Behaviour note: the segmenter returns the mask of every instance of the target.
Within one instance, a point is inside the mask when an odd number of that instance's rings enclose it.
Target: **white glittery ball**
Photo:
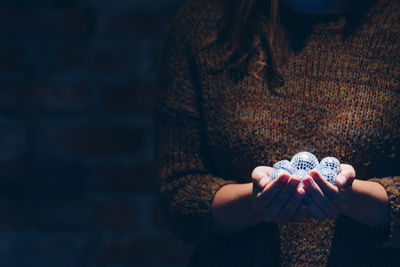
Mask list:
[[[301,169],[297,169],[293,172],[292,176],[295,177],[301,178],[300,179],[300,184],[304,183],[303,182],[303,178],[309,175],[309,172],[305,170]]]
[[[289,173],[286,170],[282,169],[274,169],[274,170],[270,176],[270,180],[272,181],[277,178],[280,174],[285,173]]]
[[[337,175],[340,171],[340,167],[341,163],[340,162],[337,158],[333,157],[325,157],[325,158],[321,160],[320,165],[324,165],[330,168],[336,172]]]
[[[302,179],[309,174],[309,172],[305,170],[301,169],[297,169],[293,172],[292,176],[296,176]]]
[[[316,169],[323,177],[325,180],[334,185],[337,186],[336,181],[336,179],[337,173],[329,167],[328,167],[324,165],[319,165]]]
[[[316,157],[316,156],[309,152],[303,151],[305,152],[300,152],[294,155],[290,162],[293,168],[298,169],[305,170],[308,168],[309,170],[313,169],[317,167],[319,163],[317,158]]]
[[[277,170],[281,169],[285,170],[291,174],[292,174],[294,170],[291,165],[291,163],[287,160],[283,160],[276,162],[273,166],[273,168]]]

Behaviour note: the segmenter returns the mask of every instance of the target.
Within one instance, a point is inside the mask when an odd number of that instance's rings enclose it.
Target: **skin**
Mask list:
[[[341,214],[354,219],[373,228],[386,228],[390,222],[390,206],[388,196],[383,186],[378,183],[356,179],[356,173],[353,167],[347,164],[342,164],[342,170],[336,180],[338,188],[326,182],[317,171],[310,171],[310,176],[303,179],[303,186],[299,186],[296,178],[286,174],[281,174],[278,178],[271,182],[269,178],[273,168],[266,166],[257,166],[252,173],[252,183],[240,184],[228,184],[219,189],[215,195],[211,205],[213,226],[216,233],[227,234],[243,230],[262,222],[279,223],[290,223],[299,222],[311,217],[317,219],[335,218]],[[336,14],[345,11],[348,7],[345,0],[281,0],[281,3],[299,12],[309,14]]]
[[[320,220],[328,218],[335,218],[340,214],[347,216],[371,227],[379,229],[387,227],[390,221],[388,196],[384,188],[378,183],[355,179],[356,175],[353,167],[347,164],[342,164],[342,170],[336,180],[338,188],[327,182],[315,171],[311,171],[310,176],[303,179],[303,186],[298,186],[299,180],[287,174],[281,174],[278,178],[271,182],[269,176],[272,171],[272,167],[262,166],[256,167],[252,173],[252,183],[240,184],[228,184],[218,190],[212,202],[213,226],[216,233],[227,234],[243,230],[262,222],[275,223],[290,223],[299,222],[311,217]],[[303,201],[305,195],[308,194],[308,201]]]
[[[278,177],[274,181],[270,182],[269,177],[273,170],[271,167],[259,167],[254,170],[252,175],[253,179],[252,204],[253,210],[260,213],[263,221],[268,222],[282,223],[297,222],[301,221],[308,215],[306,206],[301,204],[305,194],[304,188],[298,186],[300,181],[297,177],[292,177],[288,174],[282,174]]]
[[[382,228],[387,227],[390,221],[390,208],[388,196],[384,188],[378,183],[356,179],[356,173],[353,167],[347,164],[341,164],[342,171],[337,178],[338,188],[324,180],[320,174],[314,170],[310,172],[311,176],[304,180],[305,190],[311,197],[313,201],[312,205],[308,205],[311,216],[318,219],[331,218],[336,218],[340,213],[375,228]]]

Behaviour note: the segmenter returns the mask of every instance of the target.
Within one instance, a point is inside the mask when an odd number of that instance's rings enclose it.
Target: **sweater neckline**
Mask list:
[[[364,0],[363,6],[353,6],[342,12],[337,14],[306,14],[297,12],[290,8],[282,4],[279,7],[280,22],[289,27],[293,27],[301,31],[316,33],[335,33],[343,31],[348,27],[351,27],[358,23],[366,17],[371,16],[371,14],[379,10],[382,6],[391,4],[391,0]]]
[[[311,31],[315,33],[334,32],[338,32],[342,31],[345,27],[347,21],[348,21],[347,17],[351,14],[352,10],[350,8],[340,13],[336,14],[306,14],[297,12],[283,5],[280,5],[279,11],[281,22],[287,25],[295,23],[297,24],[296,28],[301,29],[305,31]]]

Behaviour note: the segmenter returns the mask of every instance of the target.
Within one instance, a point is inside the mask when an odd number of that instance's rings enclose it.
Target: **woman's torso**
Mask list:
[[[215,76],[208,74],[209,66],[216,64],[225,48],[221,46],[212,45],[195,56],[195,62],[200,76],[201,92],[200,96],[211,163],[216,174],[245,183],[251,181],[250,174],[255,167],[261,165],[270,166],[280,159],[289,159],[297,152],[306,150],[312,152],[320,159],[326,156],[336,156],[341,162],[353,165],[357,172],[357,179],[389,176],[400,170],[394,163],[398,159],[400,135],[399,131],[400,119],[400,44],[399,3],[395,1],[380,1],[368,11],[364,20],[355,31],[347,36],[342,26],[343,16],[329,24],[316,24],[313,31],[307,35],[302,48],[291,53],[287,63],[277,66],[285,85],[276,89],[282,96],[274,95],[269,89],[266,80],[260,80],[249,74],[237,82],[228,70]],[[310,220],[306,223],[285,225],[263,224],[239,234],[229,249],[216,252],[207,248],[196,248],[193,263],[201,258],[206,261],[219,263],[229,261],[234,265],[246,262],[250,265],[276,264],[281,260],[283,265],[295,263],[325,263],[330,254],[330,262],[342,262],[339,258],[347,255],[338,255],[337,243],[358,244],[353,261],[368,261],[368,257],[373,258],[372,245],[361,238],[369,231],[357,223],[342,217],[337,221],[330,220],[320,221]],[[256,67],[257,55],[253,55],[250,60],[250,69]]]

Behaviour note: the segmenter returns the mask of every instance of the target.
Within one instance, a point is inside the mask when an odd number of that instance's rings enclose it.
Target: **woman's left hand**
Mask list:
[[[338,174],[336,179],[337,187],[328,182],[322,177],[318,171],[314,170],[310,170],[310,176],[304,178],[303,181],[304,187],[309,201],[306,201],[307,207],[311,216],[316,219],[335,218],[340,214],[345,213],[349,206],[349,202],[353,192],[352,185],[356,175],[354,168],[350,165],[346,164],[341,164],[341,172]]]

